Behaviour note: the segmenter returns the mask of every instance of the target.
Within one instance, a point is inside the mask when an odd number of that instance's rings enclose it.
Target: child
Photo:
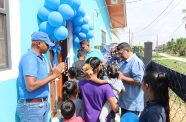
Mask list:
[[[84,67],[85,61],[85,57],[87,53],[87,51],[85,49],[81,48],[78,50],[77,58],[78,56],[78,61],[74,62],[72,66],[77,68],[77,80],[81,80],[85,78],[85,76],[82,70],[83,65]]]
[[[125,88],[122,82],[119,78],[119,66],[118,68],[117,64],[112,64],[108,66],[106,71],[107,73],[108,79],[106,80],[102,80],[98,79],[93,76],[92,75],[91,80],[97,83],[109,83],[111,86],[113,90],[116,100],[116,101],[118,100],[120,95],[121,95],[125,92]],[[105,122],[106,120],[107,115],[111,112],[111,108],[109,103],[107,102],[106,102],[102,109],[101,113],[99,117],[100,122]]]
[[[169,103],[168,98],[169,100],[168,89],[168,82],[165,73],[159,72],[148,71],[144,76],[143,80],[144,82],[142,86],[144,90],[145,93],[147,94],[148,100],[147,104],[142,113],[139,120],[141,122],[170,122],[169,117]]]
[[[61,106],[61,113],[64,119],[64,122],[84,122],[84,120],[80,117],[76,117],[75,114],[75,103],[74,105],[73,101],[69,100],[67,100],[63,102]]]
[[[81,101],[78,97],[77,99],[78,94],[77,83],[73,81],[66,81],[63,86],[63,90],[64,90],[63,92],[64,100],[68,100],[69,99],[73,101],[76,107],[76,116],[80,116],[83,117],[83,110],[82,99]]]
[[[77,73],[82,71],[77,70],[79,69],[75,67],[70,67],[67,74],[68,75],[68,79],[71,81],[75,81],[77,84],[77,88],[79,89],[78,85],[79,81],[78,79],[77,79],[79,74]],[[78,92],[78,96],[81,100],[82,99],[82,95],[79,93]],[[82,74],[81,76],[83,76]],[[84,74],[84,73],[83,72],[83,74]]]
[[[75,67],[70,67],[68,70],[67,75],[69,80],[72,81],[77,81],[77,68]]]

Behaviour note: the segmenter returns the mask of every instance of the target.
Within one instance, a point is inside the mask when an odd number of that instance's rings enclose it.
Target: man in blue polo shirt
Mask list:
[[[54,43],[51,42],[47,34],[42,32],[34,32],[31,36],[32,40],[31,49],[24,55],[22,57],[19,64],[19,75],[17,80],[18,90],[18,100],[16,112],[21,122],[46,122],[48,121],[48,117],[49,105],[47,101],[47,99],[49,92],[49,88],[48,83],[58,77],[65,69],[65,64],[61,63],[57,66],[52,68],[52,72],[48,76],[47,65],[47,64],[43,54],[47,52],[49,48],[49,46],[54,46]]]
[[[144,73],[144,65],[141,59],[140,59],[135,55],[137,54],[133,54],[132,49],[128,43],[124,42],[122,43],[120,43],[117,47],[117,52],[119,56],[123,62],[121,66],[120,65],[120,70],[121,72],[120,77],[126,89],[126,91],[119,99],[119,104],[121,108],[121,113],[122,111],[121,117],[124,113],[128,112],[132,112],[138,115],[144,108],[144,92],[141,86]]]
[[[80,42],[80,46],[86,50],[87,52],[85,59],[86,60],[91,57],[95,57],[99,58],[102,62],[103,63],[104,62],[105,63],[103,54],[99,51],[101,50],[96,49],[92,49],[90,44],[88,40],[83,40]]]

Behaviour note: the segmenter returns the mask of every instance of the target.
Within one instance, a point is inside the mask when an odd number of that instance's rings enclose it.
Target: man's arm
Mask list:
[[[134,86],[141,86],[141,83],[140,82],[136,82],[133,78],[128,77],[124,75],[120,72],[119,76],[122,81]]]
[[[26,82],[26,84],[27,90],[31,92],[37,89],[53,80],[58,77],[59,77],[60,74],[65,71],[66,67],[64,63],[60,63],[58,66],[53,68],[52,74],[45,78],[40,80],[37,80],[36,77],[27,75],[25,76],[24,77],[24,78]]]

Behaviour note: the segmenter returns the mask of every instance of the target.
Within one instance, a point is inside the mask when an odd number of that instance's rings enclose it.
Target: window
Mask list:
[[[6,1],[4,0],[0,0],[0,70],[4,70],[5,69],[10,68],[10,49],[8,48],[9,46],[9,41],[7,37],[8,32],[6,31],[10,30],[6,28],[10,27],[8,25],[8,12],[7,8],[8,8],[7,4],[8,4],[7,0]]]
[[[106,45],[106,32],[103,30],[101,30],[101,36],[102,44],[100,45]]]
[[[101,50],[101,52],[106,44],[106,33],[102,28],[101,30],[101,45],[99,46],[96,45],[95,48]]]
[[[111,0],[111,4],[117,4],[118,2],[118,0]]]

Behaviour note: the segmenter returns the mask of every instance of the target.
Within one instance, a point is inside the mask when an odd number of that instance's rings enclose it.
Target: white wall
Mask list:
[[[18,65],[20,58],[21,54],[20,41],[20,17],[19,2],[21,1],[17,0],[9,0],[9,13],[10,17],[9,15],[10,25],[10,35],[11,51],[11,58],[12,68],[8,70],[2,71],[0,71],[0,82],[11,79],[16,78],[18,75]]]

